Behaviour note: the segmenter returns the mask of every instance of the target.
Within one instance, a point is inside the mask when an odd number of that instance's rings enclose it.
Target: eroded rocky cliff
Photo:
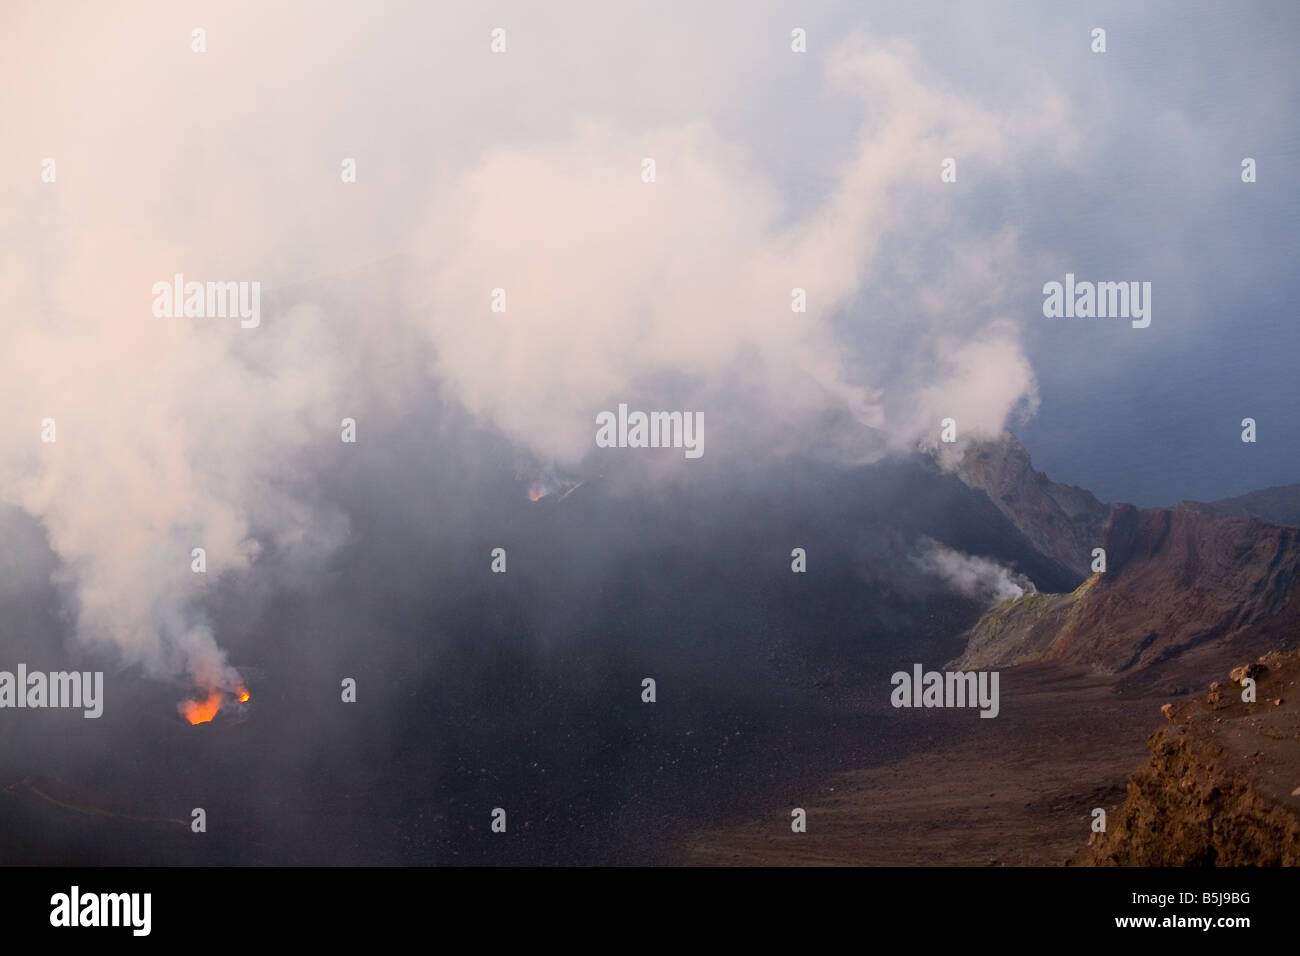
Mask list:
[[[1252,664],[1235,668],[1204,695],[1162,708],[1167,722],[1149,737],[1150,759],[1130,777],[1125,802],[1108,812],[1106,831],[1095,833],[1074,862],[1092,865],[1176,866],[1219,865],[1300,865],[1300,654],[1269,653]],[[1255,682],[1253,701],[1243,700],[1248,676]]]
[[[1028,451],[1009,431],[996,440],[978,442],[968,446],[956,468],[957,474],[968,484],[985,492],[993,503],[1025,536],[1040,552],[1068,568],[1081,578],[1090,575],[1091,550],[1097,546],[1110,508],[1085,489],[1052,481],[1045,474],[1034,469]]]

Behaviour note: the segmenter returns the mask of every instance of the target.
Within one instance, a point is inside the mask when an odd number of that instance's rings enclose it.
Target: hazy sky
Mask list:
[[[960,233],[925,235],[927,255],[940,259],[970,233],[1006,223],[1018,230],[1022,260],[1033,263],[1032,280],[1006,291],[1038,384],[1039,410],[1027,424],[1015,426],[1040,469],[1110,499],[1155,506],[1187,498],[1206,500],[1300,479],[1300,422],[1292,411],[1300,402],[1300,335],[1295,318],[1300,247],[1300,142],[1294,105],[1300,92],[1294,48],[1300,29],[1300,8],[1288,3],[1073,3],[1068,10],[1039,4],[831,4],[810,21],[810,35],[829,40],[863,23],[868,33],[902,37],[914,43],[935,83],[949,84],[998,113],[1017,110],[1049,88],[1065,98],[1071,163],[1028,163],[1013,175],[967,163],[959,167]],[[813,96],[813,83],[791,86],[786,68],[755,82],[753,97],[727,129],[748,130],[785,190],[794,195],[816,193],[819,164],[845,145],[847,126]],[[1095,280],[1150,280],[1153,284],[1153,325],[1141,331],[1111,320],[1044,319],[1041,283],[1069,272]],[[901,283],[859,301],[862,313],[880,307],[903,317],[920,290]],[[1107,29],[1107,53],[1094,55],[1085,39],[1097,25]],[[1240,420],[1248,415],[1259,422],[1258,444],[1240,442]],[[1256,184],[1241,183],[1240,162],[1249,155],[1259,164]],[[850,336],[862,314],[848,309],[842,323]],[[880,350],[880,336],[863,336],[865,350]]]
[[[315,495],[314,456],[337,451],[340,419],[356,417],[362,432],[445,398],[539,459],[574,468],[591,449],[594,415],[619,403],[705,412],[709,454],[740,470],[753,448],[855,461],[936,441],[941,417],[956,417],[963,436],[1013,426],[1042,470],[1110,499],[1160,505],[1300,480],[1295,324],[1297,231],[1295,5],[1095,4],[1045,12],[1041,4],[567,3],[512,4],[139,4],[5,3],[0,22],[11,52],[0,64],[0,302],[0,494],[41,518],[80,598],[80,632],[159,672],[211,673],[222,665],[187,560],[194,541],[206,544],[210,571],[248,571],[265,543],[310,562],[348,538],[348,521]],[[1152,282],[1152,322],[1044,318],[1042,286],[1070,271],[1081,279]],[[177,273],[198,281],[260,281],[263,322],[154,317],[152,285]],[[1238,440],[1244,416],[1258,420],[1258,444]],[[39,441],[43,419],[58,421],[58,443]],[[807,289],[808,312],[791,312],[792,288]],[[1240,181],[1245,156],[1258,162],[1258,183]],[[1090,51],[1092,28],[1106,29],[1107,53]],[[957,182],[939,181],[944,157],[957,160]],[[506,314],[488,308],[495,287],[508,292]],[[807,53],[791,51],[793,29],[806,30]],[[505,30],[505,52],[491,52],[493,29]],[[356,183],[341,179],[345,158],[356,160]],[[351,291],[322,295],[322,277]]]

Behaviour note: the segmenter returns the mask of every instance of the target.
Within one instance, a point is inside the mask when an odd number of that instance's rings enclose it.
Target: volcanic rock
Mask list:
[[[1027,450],[1012,433],[1006,432],[997,440],[977,442],[969,446],[957,468],[957,474],[968,484],[985,492],[993,503],[1025,536],[1042,553],[1073,571],[1080,579],[1090,575],[1091,551],[1101,543],[1102,530],[1110,508],[1084,489],[1051,481],[1045,474],[1034,469]]]
[[[1169,723],[1149,736],[1150,759],[1129,778],[1126,801],[1108,813],[1109,830],[1093,835],[1077,862],[1093,865],[1179,866],[1198,865],[1300,865],[1300,788],[1293,785],[1300,776],[1300,707],[1288,703],[1281,690],[1294,688],[1300,679],[1300,654],[1291,654],[1259,678],[1261,689],[1274,697],[1248,704],[1229,694],[1217,707],[1207,695],[1164,708]]]
[[[1274,524],[1290,526],[1300,526],[1300,483],[1264,489],[1239,496],[1211,502],[1211,507],[1223,513],[1238,516],[1252,515]]]
[[[1268,647],[1292,648],[1300,634],[1300,530],[1272,525],[1252,517],[1229,517],[1201,504],[1185,502],[1173,509],[1140,510],[1128,505],[1115,506],[1102,533],[1108,567],[1068,595],[1029,595],[994,606],[969,633],[961,665],[987,667],[1030,661],[1060,661],[1081,664],[1099,672],[1174,677],[1195,673],[1226,656],[1254,655]]]

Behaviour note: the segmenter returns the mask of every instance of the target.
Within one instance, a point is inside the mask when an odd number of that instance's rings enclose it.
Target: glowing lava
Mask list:
[[[250,699],[250,693],[246,688],[240,687],[236,694],[237,700],[241,703],[247,703]]]
[[[211,721],[221,707],[221,692],[213,690],[204,701],[196,701],[190,700],[181,702],[178,706],[180,713],[193,725]]]

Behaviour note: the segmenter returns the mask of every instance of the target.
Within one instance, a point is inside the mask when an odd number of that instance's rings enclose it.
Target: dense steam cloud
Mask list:
[[[15,53],[3,67],[7,106],[0,229],[4,348],[0,355],[0,495],[43,521],[76,613],[76,636],[154,674],[227,689],[234,681],[203,601],[224,574],[244,580],[311,566],[349,538],[348,519],[318,493],[318,475],[342,454],[364,454],[367,435],[438,394],[540,459],[575,469],[592,448],[595,414],[624,401],[706,414],[711,456],[737,450],[732,434],[774,452],[819,453],[810,441],[843,443],[857,460],[934,441],[941,418],[956,416],[963,436],[999,432],[1012,412],[1033,410],[1036,383],[1011,314],[1009,287],[1032,274],[1014,230],[973,227],[938,196],[940,160],[953,155],[970,175],[1013,177],[1027,163],[1064,163],[1073,135],[1060,96],[1042,82],[1027,103],[1004,98],[994,107],[933,76],[933,66],[909,44],[853,34],[808,60],[821,108],[853,136],[825,152],[815,193],[794,196],[758,142],[735,125],[729,70],[755,68],[746,47],[707,46],[717,87],[686,90],[664,64],[611,62],[597,42],[574,54],[571,37],[522,8],[512,23],[513,52],[493,60],[485,24],[468,15],[452,54],[432,56],[427,37],[447,35],[446,15],[414,6],[382,28],[313,6],[273,13],[256,6],[196,14],[161,5],[125,11],[85,7],[69,19],[44,6],[16,6],[4,15]],[[155,318],[151,286],[178,273],[197,281],[260,281],[263,291],[259,328],[226,318]],[[975,559],[931,555],[931,565],[965,586],[984,587],[997,576]],[[529,65],[573,55],[574,69],[549,85]],[[877,285],[903,283],[906,305],[873,297]],[[949,254],[930,256],[927,240],[961,231]],[[341,419],[358,420],[358,445],[339,444]],[[635,90],[648,68],[664,81],[652,96]],[[208,53],[191,52],[193,27],[206,28]],[[340,181],[343,158],[357,159],[357,183]],[[677,29],[646,13],[678,53]],[[791,312],[793,288],[807,290],[808,312]],[[192,573],[192,549],[206,549],[207,574]],[[506,290],[507,312],[490,312],[492,289]],[[603,103],[597,88],[624,91],[628,103]],[[57,181],[40,181],[44,157],[55,160]],[[656,182],[640,179],[645,157],[656,160]],[[842,434],[827,437],[809,424],[828,421]],[[880,437],[866,452],[853,439],[869,432]],[[41,441],[47,418],[58,438]]]
[[[1035,139],[1047,130],[1040,120],[1020,128],[962,98],[929,90],[915,77],[915,53],[903,45],[880,49],[853,37],[829,60],[827,85],[861,98],[865,116],[854,153],[830,174],[833,185],[821,202],[793,207],[737,147],[706,122],[639,130],[585,122],[560,143],[494,152],[456,185],[417,248],[433,261],[418,283],[437,357],[437,373],[473,411],[540,452],[574,464],[591,448],[593,414],[635,394],[663,395],[662,378],[673,376],[668,393],[724,422],[757,415],[775,441],[832,408],[858,424],[884,430],[898,448],[936,434],[939,419],[960,412],[966,435],[998,429],[1018,402],[1033,396],[1033,377],[1012,325],[998,319],[996,267],[1015,274],[1015,239],[1005,232],[979,239],[950,267],[915,288],[920,304],[906,315],[852,314],[855,335],[886,343],[905,324],[905,340],[895,353],[873,356],[881,374],[846,366],[833,322],[873,280],[883,244],[893,235],[932,228],[936,157],[956,155],[995,166],[1015,163],[1013,139]],[[508,294],[506,314],[488,313],[489,292],[498,287]],[[655,158],[657,180],[649,185],[639,179],[641,158]],[[807,313],[790,309],[794,288],[808,291]],[[919,364],[902,376],[888,373],[904,355]],[[971,302],[981,303],[979,314],[963,313]],[[948,323],[962,309],[960,332]]]

